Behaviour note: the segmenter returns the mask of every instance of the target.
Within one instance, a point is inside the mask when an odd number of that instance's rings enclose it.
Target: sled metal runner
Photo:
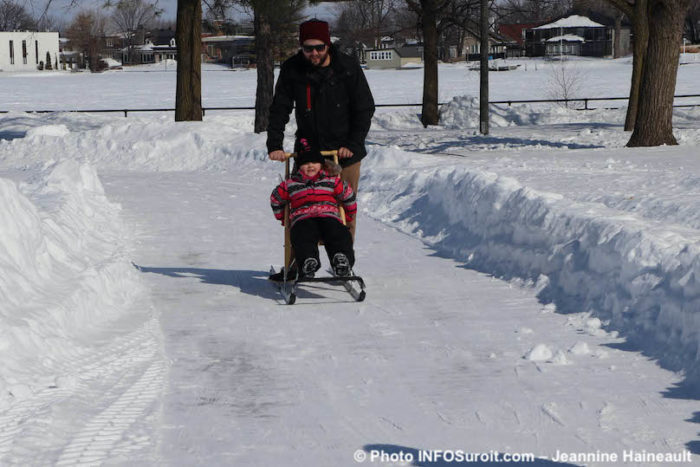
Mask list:
[[[326,277],[302,277],[298,279],[284,280],[280,282],[275,282],[280,291],[286,304],[292,305],[296,302],[297,294],[297,285],[307,283],[325,283],[331,285],[342,285],[345,290],[352,296],[354,300],[360,302],[364,300],[366,296],[364,280],[359,276],[354,275],[346,276],[339,276],[334,275]],[[270,273],[273,274],[277,272],[272,266]]]
[[[288,279],[285,272],[283,281],[276,283],[286,303],[290,305],[295,303],[297,298],[296,293],[297,285],[301,283],[327,283],[333,285],[341,284],[348,293],[357,301],[363,301],[366,296],[364,280],[360,276],[356,276],[351,270],[351,275],[347,276],[338,276],[329,271],[332,276],[326,277],[303,277],[296,279]],[[285,206],[284,219],[285,240],[284,247],[284,271],[289,271],[294,261],[291,252],[291,243],[289,222],[289,205]],[[290,159],[297,155],[292,153],[287,153],[285,163],[285,179],[288,179],[290,175]],[[338,163],[337,149],[332,151],[320,151],[324,157],[333,157],[334,162]],[[345,214],[342,204],[339,208],[341,217],[343,224],[346,224]],[[274,267],[271,266],[270,275],[277,273]]]

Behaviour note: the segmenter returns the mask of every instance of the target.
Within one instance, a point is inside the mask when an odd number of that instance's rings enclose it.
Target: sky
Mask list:
[[[48,11],[50,16],[55,18],[60,22],[69,22],[72,17],[84,6],[90,8],[101,8],[105,0],[52,0]],[[328,2],[313,6],[307,8],[305,13],[309,17],[316,17],[328,21],[332,21],[335,17],[335,13],[339,4],[327,3]],[[175,21],[177,8],[177,0],[158,0],[158,6],[163,9],[163,19]],[[27,10],[31,12],[33,16],[39,16],[45,7],[46,2],[36,2],[29,0],[26,3]],[[241,8],[240,17],[244,18],[248,16]],[[77,3],[77,6],[71,6],[72,3]]]

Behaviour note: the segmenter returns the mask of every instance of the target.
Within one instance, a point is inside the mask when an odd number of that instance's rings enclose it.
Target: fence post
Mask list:
[[[585,110],[588,110],[588,99],[584,99],[585,106]]]
[[[125,118],[128,117],[128,112],[125,108],[124,113]]]

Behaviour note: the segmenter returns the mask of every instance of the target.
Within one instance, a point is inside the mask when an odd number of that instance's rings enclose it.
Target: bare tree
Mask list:
[[[568,100],[576,98],[580,94],[585,77],[580,70],[573,65],[566,61],[562,60],[551,64],[550,79],[548,85],[548,94],[551,99],[561,99]],[[562,105],[568,108],[570,107],[570,102],[563,102]]]
[[[352,10],[363,27],[365,34],[372,38],[374,43],[375,48],[380,47],[382,37],[387,30],[389,25],[391,16],[394,12],[398,4],[398,0],[355,0],[344,5],[343,11]]]
[[[534,22],[546,20],[563,15],[569,11],[572,5],[572,0],[504,0],[499,7],[500,14],[503,16],[504,21],[517,22]]]
[[[35,22],[23,6],[10,0],[0,0],[0,31],[29,30],[34,30],[37,26]]]
[[[300,11],[306,5],[306,0],[237,0],[240,4],[252,11],[254,20],[256,65],[257,77],[254,130],[257,134],[267,130],[269,119],[269,110],[274,93],[274,70],[275,52],[281,53],[288,48],[290,44],[296,44],[296,33],[298,25],[301,20]]]
[[[111,19],[113,23],[118,29],[123,34],[127,48],[127,63],[133,63],[133,57],[134,49],[137,44],[136,35],[138,30],[151,27],[157,18],[161,15],[162,11],[157,5],[158,1],[156,0],[151,4],[143,0],[119,0],[115,2],[108,1],[105,5],[108,8],[113,8]]]
[[[424,75],[422,109],[421,121],[425,127],[439,124],[438,98],[438,21],[442,13],[448,5],[450,0],[405,0],[408,6],[419,16],[422,30],[424,45]]]
[[[66,31],[66,36],[69,40],[70,44],[73,49],[82,53],[84,58],[92,72],[99,71],[99,51],[101,48],[101,41],[104,36],[104,32],[106,21],[105,16],[98,12],[86,10],[78,13]]]
[[[367,41],[368,43],[367,31],[364,23],[362,17],[352,2],[348,2],[340,9],[340,13],[333,25],[333,31],[341,37],[341,44],[346,49],[352,48],[354,55],[359,57],[360,53],[356,48],[358,44]]]
[[[443,15],[442,21],[440,23],[441,29],[446,35],[451,29],[456,37],[457,53],[458,57],[462,55],[464,41],[468,34],[479,34],[480,28],[480,0],[452,0],[448,5]],[[490,0],[489,3],[491,6],[494,2]],[[490,6],[488,11],[492,11]]]
[[[627,145],[631,147],[638,146],[654,146],[666,144],[677,144],[672,131],[672,113],[683,26],[690,4],[690,0],[607,0],[621,10],[632,19],[634,36],[634,65],[627,119],[625,129],[633,128],[633,133]]]
[[[43,14],[36,21],[36,27],[37,31],[55,31],[65,29],[62,19],[47,14]]]
[[[689,0],[649,0],[648,9],[649,37],[645,60],[642,70],[639,105],[633,133],[627,145],[631,147],[640,146],[656,146],[666,144],[677,145],[672,129],[672,115],[683,26],[689,5]]]
[[[285,36],[289,39],[295,37],[296,26],[300,20],[299,13],[304,4],[304,0],[250,0],[254,11],[254,23],[256,40],[255,44],[257,75],[254,132],[259,133],[266,131],[269,123],[269,109],[272,103],[274,92],[274,47],[276,41],[279,49],[283,49],[279,41]]]
[[[649,36],[648,11],[647,12],[648,0],[606,0],[622,12],[632,20],[633,36],[634,36],[633,47],[633,69],[628,103],[628,107],[625,122],[625,131],[633,131],[635,126],[639,107],[640,94],[642,74],[646,57],[647,47]]]

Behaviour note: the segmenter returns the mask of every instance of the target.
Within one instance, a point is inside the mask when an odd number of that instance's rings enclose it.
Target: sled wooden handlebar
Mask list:
[[[321,155],[325,157],[332,157],[336,158],[339,151],[335,150],[328,150],[326,151],[320,151]],[[285,157],[288,161],[289,158],[293,158],[297,156],[297,153],[285,153]]]

